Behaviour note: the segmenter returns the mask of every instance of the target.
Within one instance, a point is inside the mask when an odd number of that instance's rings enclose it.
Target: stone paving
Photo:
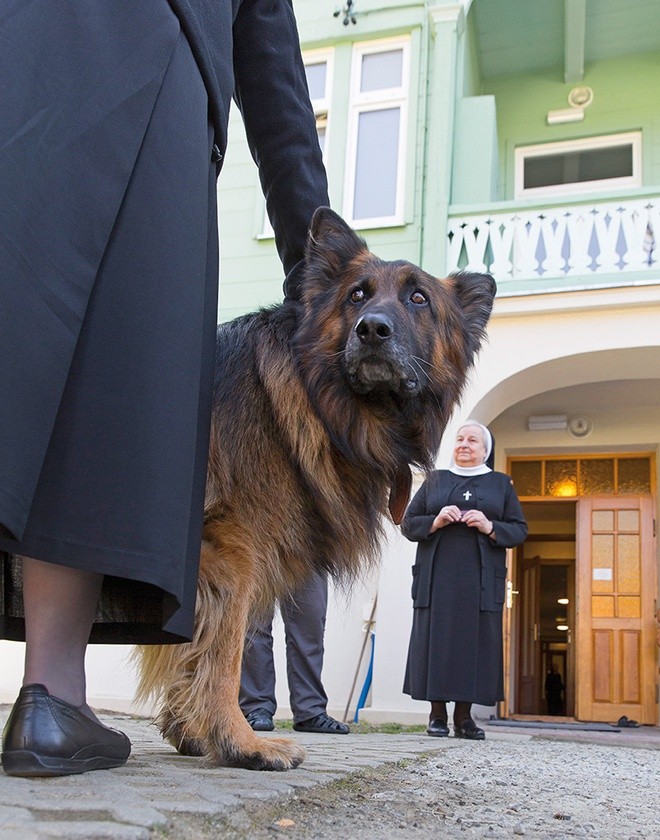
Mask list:
[[[200,817],[227,814],[257,800],[263,802],[328,783],[365,768],[373,768],[445,749],[451,739],[432,739],[422,733],[385,734],[313,735],[291,732],[282,733],[297,739],[307,750],[307,760],[294,771],[275,773],[204,767],[200,759],[181,756],[162,740],[156,729],[146,720],[114,714],[99,716],[107,723],[126,732],[134,746],[128,764],[118,769],[50,779],[23,779],[0,775],[0,840],[32,840],[36,838],[81,838],[85,840],[148,840],[167,828],[171,815],[184,813]],[[575,732],[565,733],[490,727],[487,738],[508,741],[541,737],[593,743],[612,743],[660,750],[660,729],[647,727],[615,734]],[[4,705],[0,710],[0,726],[4,725],[10,707]]]

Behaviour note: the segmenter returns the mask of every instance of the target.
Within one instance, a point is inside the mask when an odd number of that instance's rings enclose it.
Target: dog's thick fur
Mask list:
[[[194,640],[190,644],[142,648],[139,696],[156,695],[160,701],[159,725],[165,738],[184,754],[205,755],[213,764],[258,769],[286,769],[297,766],[305,753],[292,740],[256,737],[237,703],[244,638],[249,618],[275,599],[296,589],[312,570],[325,570],[335,577],[350,577],[377,558],[382,516],[388,509],[396,522],[401,520],[410,492],[410,465],[431,469],[445,427],[483,337],[496,289],[490,276],[460,273],[439,281],[406,261],[384,262],[368,251],[366,244],[333,212],[323,207],[314,215],[308,240],[303,299],[242,317],[218,329],[215,389],[204,531]]]

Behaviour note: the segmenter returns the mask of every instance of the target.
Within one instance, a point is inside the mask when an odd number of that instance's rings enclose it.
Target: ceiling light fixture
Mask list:
[[[528,417],[528,431],[559,430],[566,430],[568,423],[568,419],[567,415],[533,415]]]

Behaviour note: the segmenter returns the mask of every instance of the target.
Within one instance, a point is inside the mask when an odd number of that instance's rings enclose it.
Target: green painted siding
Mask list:
[[[407,2],[399,0],[356,0],[357,25],[345,25],[332,14],[341,4],[314,0],[294,0],[303,50],[332,48],[334,58],[326,152],[331,204],[339,213],[344,213],[350,72],[353,44],[406,35],[411,42],[411,71],[403,225],[360,231],[372,249],[385,259],[404,258],[420,264],[431,273],[444,274],[448,260],[448,226],[459,214],[487,219],[489,214],[543,208],[543,201],[514,201],[514,151],[517,146],[635,131],[642,131],[642,189],[621,192],[626,199],[660,194],[660,33],[654,23],[660,16],[660,3],[635,0],[626,3],[626,18],[607,36],[607,22],[620,11],[619,0],[605,0],[587,5],[584,78],[578,83],[593,88],[594,98],[582,122],[548,126],[547,111],[568,108],[567,97],[573,85],[563,81],[566,66],[563,3],[531,3],[527,0],[473,0],[465,17],[454,0]],[[263,205],[256,169],[249,155],[239,115],[234,111],[230,124],[230,142],[219,188],[221,247],[221,285],[219,318],[223,320],[281,299],[282,272],[272,239],[260,237]],[[522,277],[510,282],[510,292],[516,294],[570,287],[569,277],[543,275],[530,285]],[[572,203],[570,195],[552,204]],[[586,288],[593,278],[580,278]],[[589,202],[582,194],[576,204]],[[648,48],[637,52],[630,44]],[[596,197],[615,200],[615,194]]]
[[[334,47],[333,72],[326,160],[331,206],[342,213],[344,202],[345,161],[348,124],[348,94],[353,43],[405,35],[411,37],[411,71],[404,212],[405,224],[394,227],[360,230],[370,247],[384,259],[402,258],[420,262],[420,218],[424,176],[423,156],[425,150],[423,125],[426,118],[425,63],[427,59],[428,21],[424,3],[378,2],[360,2],[358,25],[346,25],[332,15],[337,6],[312,0],[298,0],[295,6],[303,51]],[[221,242],[221,274],[219,320],[224,321],[250,310],[281,300],[283,275],[273,239],[260,237],[263,202],[256,168],[250,157],[240,116],[234,107],[230,121],[229,144],[224,166],[219,181],[219,223]]]
[[[567,96],[573,85],[564,83],[561,76],[554,71],[488,80],[481,92],[493,95],[497,102],[498,133],[501,156],[500,173],[503,192],[499,199],[511,199],[513,195],[513,157],[515,146],[642,130],[644,186],[660,185],[660,159],[654,129],[660,110],[660,52],[596,62],[585,69],[583,84],[592,88],[595,100],[587,107],[584,121],[577,123],[550,126],[545,123],[548,110],[568,108]]]

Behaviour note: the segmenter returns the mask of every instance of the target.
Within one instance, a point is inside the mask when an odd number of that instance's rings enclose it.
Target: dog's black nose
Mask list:
[[[356,325],[355,330],[357,335],[363,343],[375,345],[390,338],[394,332],[394,325],[391,319],[387,316],[381,313],[367,313],[362,316]]]

